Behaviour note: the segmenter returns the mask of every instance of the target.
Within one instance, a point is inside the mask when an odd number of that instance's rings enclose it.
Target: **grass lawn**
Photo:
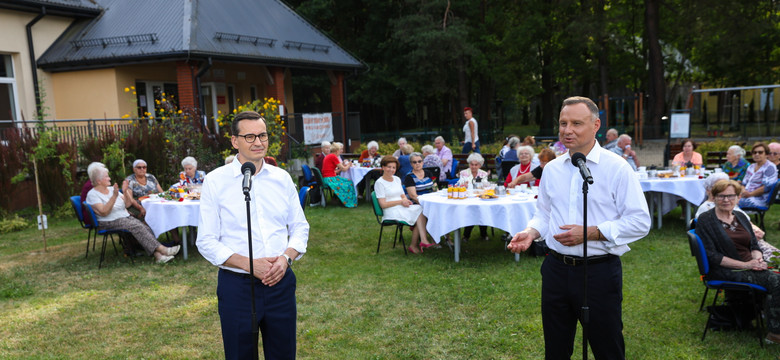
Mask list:
[[[405,255],[399,246],[393,250],[391,241],[384,241],[379,254],[375,254],[379,230],[370,207],[362,202],[355,210],[329,205],[326,209],[308,208],[305,213],[312,226],[308,253],[293,266],[298,280],[298,358],[308,359],[543,359],[543,340],[540,307],[540,258],[523,255],[518,263],[501,245],[498,231],[489,242],[473,240],[464,244],[460,263],[454,263],[448,248],[429,250],[423,256]],[[86,233],[75,220],[51,220],[47,233],[48,251],[44,253],[39,231],[33,229],[2,235],[0,242],[0,358],[91,359],[217,359],[223,356],[215,290],[217,270],[191,248],[189,261],[178,258],[167,265],[154,265],[149,257],[136,258],[135,265],[109,251],[105,268],[97,270],[98,253],[84,257]],[[707,313],[697,311],[704,288],[699,282],[694,258],[690,256],[679,208],[665,217],[663,230],[652,230],[648,237],[631,245],[633,250],[623,256],[624,286],[624,332],[629,359],[774,359],[780,355],[780,345],[760,348],[753,332],[711,332],[700,342]],[[767,216],[768,242],[780,244],[777,227],[780,207],[775,207]],[[581,338],[576,338],[574,359],[580,358]],[[598,336],[598,329],[592,329],[591,336]]]

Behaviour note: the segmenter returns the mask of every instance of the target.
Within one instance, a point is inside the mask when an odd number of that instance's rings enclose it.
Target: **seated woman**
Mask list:
[[[197,161],[193,156],[189,156],[184,158],[181,162],[184,171],[179,174],[180,181],[178,185],[184,187],[188,185],[202,184],[206,174],[204,171],[197,170]]]
[[[677,154],[673,159],[673,164],[682,166],[690,163],[695,166],[703,166],[703,159],[701,154],[695,151],[696,147],[695,142],[691,139],[684,139],[682,142],[682,152]]]
[[[532,168],[532,162],[534,151],[531,146],[524,145],[519,147],[517,152],[520,163],[511,168],[504,182],[505,187],[509,188],[513,188],[520,183],[519,180],[519,176],[521,175],[530,173]],[[525,182],[530,186],[532,184],[530,180]]]
[[[416,204],[419,204],[418,196],[426,194],[436,190],[435,188],[437,181],[429,171],[423,170],[423,159],[421,153],[413,152],[410,156],[410,160],[413,170],[407,174],[403,182],[408,198]]]
[[[747,217],[742,213],[734,211],[737,200],[742,190],[742,186],[736,181],[718,181],[711,190],[715,203],[715,208],[700,215],[696,228],[696,232],[702,240],[709,262],[711,279],[753,283],[765,287],[770,295],[767,299],[765,315],[768,330],[767,339],[780,344],[780,275],[768,270]]]
[[[777,170],[775,165],[767,160],[768,150],[768,146],[762,143],[755,143],[752,148],[752,155],[755,163],[750,165],[747,170],[742,183],[746,189],[741,193],[738,205],[742,208],[755,207],[761,207],[767,205],[770,194],[766,189],[777,181]]]
[[[417,254],[422,253],[422,249],[435,245],[428,241],[427,237],[426,226],[427,220],[422,213],[422,206],[413,204],[404,194],[401,180],[394,175],[399,162],[394,156],[384,156],[380,162],[383,172],[382,178],[378,179],[375,185],[375,191],[378,202],[384,213],[383,220],[396,220],[405,222],[414,225],[413,230],[412,239],[407,251]]]
[[[147,164],[143,159],[138,159],[133,162],[133,170],[134,174],[127,176],[125,180],[128,184],[128,188],[132,191],[128,209],[130,213],[140,219],[144,218],[146,212],[139,199],[154,193],[162,193],[163,191],[158,181],[155,176],[147,173]]]
[[[401,150],[401,155],[397,157],[399,163],[399,167],[396,174],[400,177],[405,177],[412,169],[411,164],[409,158],[409,156],[414,150],[411,144],[405,144],[401,145],[400,152]]]
[[[694,218],[698,219],[701,214],[712,209],[716,206],[714,197],[711,191],[713,186],[720,181],[729,180],[728,176],[724,173],[714,173],[705,179],[703,184],[707,195],[707,200],[699,206]],[[778,257],[773,253],[780,252],[780,250],[763,240],[766,233],[750,221],[751,227],[757,238],[759,247],[762,252],[764,260],[768,261],[773,258]],[[749,218],[738,206],[735,206],[734,210],[742,213]]]
[[[499,179],[506,177],[507,174],[504,174],[502,170],[502,164],[506,161],[515,162],[519,162],[517,150],[520,145],[520,139],[516,136],[510,135],[507,139],[504,145],[497,156],[495,161],[497,172]]]
[[[462,170],[459,174],[461,181],[467,182],[471,182],[478,178],[483,181],[487,182],[489,178],[489,173],[481,169],[484,164],[484,159],[480,153],[473,152],[468,156],[467,161],[469,165],[469,169]],[[480,238],[486,241],[490,240],[487,234],[487,226],[480,226]],[[463,239],[468,241],[474,226],[464,227]]]
[[[434,167],[439,167],[439,177],[436,181],[446,181],[446,172],[442,160],[436,154],[434,147],[430,145],[425,145],[421,147],[421,151],[423,158],[423,162],[422,164],[423,168]]]
[[[339,142],[334,142],[331,146],[331,153],[326,156],[323,161],[323,170],[322,172],[323,180],[333,191],[345,207],[352,208],[357,207],[357,199],[354,186],[352,182],[344,177],[338,176],[341,172],[347,171],[351,166],[351,162],[341,160],[340,156],[343,151],[343,145]]]
[[[726,162],[721,167],[724,172],[728,175],[730,179],[740,182],[742,181],[750,164],[744,157],[746,153],[744,149],[737,145],[733,145],[727,150],[726,157]]]
[[[111,186],[111,180],[107,168],[102,164],[95,166],[90,165],[89,177],[94,187],[88,192],[86,203],[92,206],[98,221],[98,230],[126,230],[133,236],[149,255],[153,255],[158,263],[165,263],[171,260],[178,252],[181,246],[167,247],[160,244],[154,236],[152,231],[147,224],[131,216],[126,209],[132,200],[131,192],[127,181],[123,182],[121,195],[116,183]]]
[[[378,150],[379,144],[375,141],[370,141],[367,145],[367,149],[360,153],[358,162],[364,166],[370,166],[378,159],[382,157],[378,154]]]
[[[506,185],[507,188],[511,188],[516,186],[518,184],[531,182],[534,186],[538,186],[543,172],[543,169],[548,162],[556,158],[555,153],[549,148],[543,148],[538,155],[540,161],[540,165],[536,167],[533,167],[533,161],[532,164],[532,169],[529,173],[521,174],[514,178],[510,183]]]

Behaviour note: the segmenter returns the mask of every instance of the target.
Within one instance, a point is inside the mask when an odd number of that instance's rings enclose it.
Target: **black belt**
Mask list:
[[[564,255],[559,253],[554,250],[550,249],[548,253],[566,265],[575,266],[579,266],[584,264],[585,258],[576,256]],[[606,255],[589,256],[587,259],[589,265],[593,265],[605,262],[617,257],[616,255],[610,254],[604,254]]]
[[[239,277],[243,279],[250,279],[251,277],[251,275],[247,273],[240,273],[233,271],[225,269],[220,268],[219,272],[226,274]]]

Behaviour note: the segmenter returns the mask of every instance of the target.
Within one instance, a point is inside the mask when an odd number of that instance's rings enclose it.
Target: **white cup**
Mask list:
[[[715,168],[714,171],[714,173],[721,173],[722,171],[722,169],[720,168]]]
[[[526,192],[528,188],[528,184],[520,184],[519,187],[520,187],[520,191],[522,192]]]

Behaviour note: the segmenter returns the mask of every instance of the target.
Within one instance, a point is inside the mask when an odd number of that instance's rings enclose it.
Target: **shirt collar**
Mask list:
[[[231,168],[233,172],[233,176],[236,177],[242,176],[241,168],[243,164],[240,161],[237,154],[234,159],[230,164]],[[259,173],[258,174],[263,172],[266,168],[264,160],[265,159],[261,160],[263,162],[263,166],[261,168]]]
[[[596,142],[594,138],[594,145],[593,147],[586,157],[586,160],[598,164],[600,160],[601,150],[602,149],[597,140]],[[570,151],[568,151],[561,156],[566,161],[571,162],[571,156]]]

